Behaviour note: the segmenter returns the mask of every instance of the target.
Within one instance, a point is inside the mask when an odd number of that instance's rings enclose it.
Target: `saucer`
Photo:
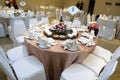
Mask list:
[[[73,48],[75,49],[69,48],[68,49],[68,50],[73,51],[75,51],[79,49],[77,48]]]

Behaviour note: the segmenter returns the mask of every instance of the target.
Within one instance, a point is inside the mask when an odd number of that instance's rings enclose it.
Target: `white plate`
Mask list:
[[[47,38],[47,41],[50,43],[54,43],[56,41],[52,38]]]
[[[39,45],[40,48],[49,48],[51,46],[49,45],[47,46]]]
[[[78,50],[78,48],[74,49],[70,48],[72,49],[67,48],[69,49],[67,50],[74,51]]]
[[[26,39],[32,39],[30,40],[35,39],[33,37],[25,36]]]

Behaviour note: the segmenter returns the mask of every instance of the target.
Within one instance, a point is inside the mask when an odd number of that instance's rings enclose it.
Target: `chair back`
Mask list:
[[[114,72],[117,66],[118,62],[119,61],[115,61],[111,63],[110,61],[107,65],[106,65],[104,69],[100,74],[100,75],[97,80],[108,80],[109,78]]]
[[[36,24],[38,23],[38,22],[37,18],[30,18],[29,21],[29,27],[31,27]]]
[[[90,21],[91,23],[91,15],[89,13],[87,16],[87,23],[88,25]]]
[[[108,63],[100,74],[100,77],[99,75],[98,80],[108,80],[109,78],[114,72],[117,66],[118,62],[117,60],[120,56],[120,47],[118,47],[113,54],[112,58],[111,59]]]
[[[115,32],[114,28],[115,26],[115,22],[112,20],[108,20],[107,24],[103,32],[103,33],[102,37],[106,39],[111,40],[115,37]]]
[[[4,28],[2,24],[0,24],[0,37],[5,37],[5,32]]]
[[[115,25],[115,22],[112,20],[108,20],[106,27],[106,28],[113,29],[114,29]]]
[[[103,20],[99,18],[97,20],[97,25],[98,23],[100,27],[99,28],[99,29],[103,27]]]
[[[10,66],[9,62],[5,54],[5,53],[1,47],[0,48],[0,66],[4,72],[7,76],[8,78],[9,76],[10,80],[16,80],[16,79],[13,72],[11,67]]]
[[[42,21],[47,24],[49,24],[49,20],[48,17],[42,17],[41,20]]]
[[[80,27],[81,25],[81,21],[76,19],[73,20],[73,25],[76,27]]]
[[[120,56],[120,45],[115,51],[112,56],[111,61],[112,62],[116,61]]]
[[[99,18],[97,19],[97,23],[99,26],[99,31],[97,36],[100,37],[98,36],[102,36],[103,32],[103,20]]]
[[[12,29],[13,27],[13,32],[14,38],[19,37],[17,36],[22,36],[24,33],[26,29],[25,24],[23,20],[15,20],[13,23]]]
[[[96,21],[95,20],[96,14],[92,14],[92,22]]]

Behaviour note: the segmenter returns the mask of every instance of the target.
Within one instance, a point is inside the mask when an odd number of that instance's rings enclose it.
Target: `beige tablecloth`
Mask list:
[[[59,43],[55,46],[51,47],[47,49],[43,49],[39,47],[37,41],[35,40],[31,40],[25,39],[25,44],[27,48],[29,55],[35,55],[43,64],[45,68],[47,79],[48,80],[60,80],[60,76],[63,70],[69,66],[73,63],[81,63],[90,53],[91,52],[94,50],[95,46],[90,47],[86,47],[86,46],[81,44],[80,46],[80,50],[75,51],[71,52],[73,51],[64,50],[61,44],[61,42],[64,40],[56,40],[57,43]],[[78,37],[80,37],[80,34],[82,33],[79,33]],[[95,41],[96,43],[96,38]]]

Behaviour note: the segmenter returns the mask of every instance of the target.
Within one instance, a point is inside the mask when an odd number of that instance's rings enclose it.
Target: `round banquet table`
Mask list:
[[[88,47],[84,45],[80,44],[80,49],[75,51],[64,50],[64,49],[61,44],[62,41],[65,41],[63,40],[56,40],[57,43],[59,43],[55,46],[49,47],[51,48],[43,49],[38,46],[37,40],[33,40],[25,39],[25,44],[27,48],[29,55],[33,55],[35,56],[43,63],[45,70],[47,78],[47,80],[60,80],[60,76],[63,70],[69,66],[73,63],[80,63],[94,50],[95,46],[96,45]],[[81,36],[81,32],[79,32],[78,37],[76,39],[80,37]],[[94,40],[95,44],[97,41],[96,37]]]

